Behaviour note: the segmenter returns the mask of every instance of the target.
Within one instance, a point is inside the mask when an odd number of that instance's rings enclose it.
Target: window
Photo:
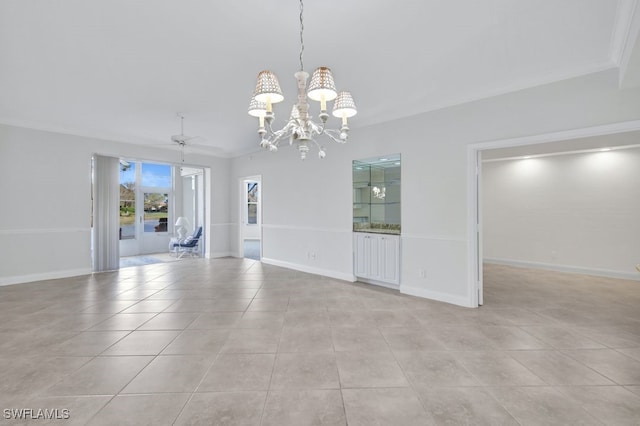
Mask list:
[[[257,224],[258,196],[258,182],[247,182],[247,224]]]
[[[168,232],[169,224],[170,202],[172,195],[172,166],[165,164],[160,164],[131,162],[120,159],[120,240],[131,240],[139,238],[146,233]]]

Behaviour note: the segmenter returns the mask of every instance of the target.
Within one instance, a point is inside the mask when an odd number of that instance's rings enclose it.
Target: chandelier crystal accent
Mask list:
[[[316,136],[324,135],[336,142],[343,143],[347,142],[349,129],[347,119],[357,114],[357,109],[350,92],[343,91],[337,92],[331,70],[327,67],[319,67],[313,73],[307,89],[308,73],[304,71],[303,57],[304,49],[304,43],[303,34],[304,30],[303,15],[304,8],[303,1],[300,0],[300,70],[294,74],[297,82],[298,94],[298,101],[292,108],[288,121],[280,130],[275,130],[271,127],[275,117],[273,110],[273,104],[282,102],[284,98],[277,78],[273,72],[268,70],[261,71],[258,75],[256,87],[248,109],[248,115],[259,118],[259,126],[258,133],[261,138],[260,146],[271,151],[277,151],[281,141],[288,139],[290,145],[296,145],[302,160],[306,159],[312,145],[318,148],[318,157],[323,159],[326,155],[324,148],[315,140]],[[334,101],[332,112],[334,117],[343,119],[340,129],[327,129],[326,124],[329,117],[326,106],[329,101]],[[320,102],[319,122],[314,122],[309,112],[309,99]]]

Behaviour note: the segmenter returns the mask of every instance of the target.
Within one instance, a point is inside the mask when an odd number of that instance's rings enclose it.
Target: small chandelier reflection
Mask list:
[[[377,186],[373,186],[375,187],[372,187],[372,192],[375,198],[382,199],[384,199],[386,196],[386,189],[385,187],[379,188]]]
[[[323,135],[339,143],[345,143],[348,138],[348,118],[357,115],[357,110],[350,92],[342,91],[337,93],[331,71],[328,67],[320,67],[315,70],[307,90],[308,73],[304,71],[303,59],[304,47],[303,33],[304,29],[303,16],[304,7],[302,0],[300,0],[300,41],[301,47],[299,56],[300,70],[294,74],[297,82],[298,92],[298,103],[293,106],[288,121],[282,129],[273,131],[272,124],[274,119],[273,104],[281,102],[284,98],[277,78],[272,71],[264,70],[259,73],[255,90],[248,109],[248,114],[259,119],[259,127],[258,132],[261,137],[260,147],[276,152],[282,139],[288,139],[290,145],[296,145],[302,160],[306,158],[312,144],[318,148],[318,157],[323,159],[326,155],[325,149],[313,137]],[[329,116],[326,103],[333,100],[332,115],[343,120],[340,129],[329,129],[325,127]],[[320,102],[319,123],[312,121],[309,112],[308,98]]]

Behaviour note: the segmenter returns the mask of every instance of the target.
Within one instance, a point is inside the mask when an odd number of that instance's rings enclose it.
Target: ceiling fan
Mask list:
[[[180,146],[181,150],[181,160],[184,164],[184,150],[185,146],[189,144],[193,141],[204,139],[199,136],[189,136],[184,134],[184,123],[185,115],[182,113],[177,113],[177,115],[181,121],[181,130],[179,135],[172,135],[170,140]]]

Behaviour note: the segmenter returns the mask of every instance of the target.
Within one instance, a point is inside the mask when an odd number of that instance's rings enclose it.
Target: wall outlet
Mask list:
[[[315,252],[307,252],[307,258],[311,260],[315,260],[316,259],[316,255]]]
[[[420,268],[418,271],[418,276],[421,278],[426,278],[426,271],[424,269]]]

